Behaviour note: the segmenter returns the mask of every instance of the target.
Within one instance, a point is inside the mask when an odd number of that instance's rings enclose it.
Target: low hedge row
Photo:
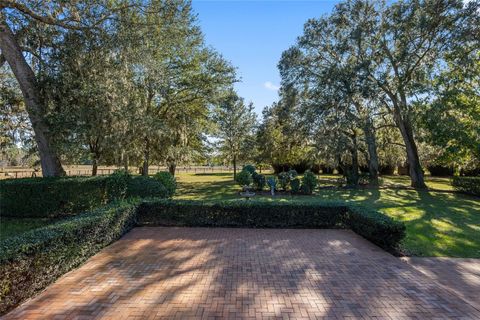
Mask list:
[[[383,248],[390,251],[395,250],[405,235],[405,226],[376,211],[334,202],[319,204],[287,203],[246,201],[205,203],[200,201],[177,201],[154,198],[143,200],[119,200],[101,208],[63,219],[54,224],[27,232],[21,235],[0,241],[0,316],[44,288],[60,276],[78,266],[107,245],[118,239],[136,225],[200,226],[219,227],[305,228],[348,228]]]
[[[14,217],[18,218],[29,217],[47,218],[70,215],[101,206],[114,200],[122,199],[126,197],[154,197],[164,198],[170,195],[160,182],[151,178],[143,177],[133,177],[114,174],[109,176],[85,177],[36,178],[4,180],[0,181],[0,215],[7,217]]]
[[[94,211],[67,218],[54,224],[27,232],[19,236],[10,238],[0,242],[0,315],[6,312],[44,288],[60,276],[78,266],[107,245],[118,239],[136,225],[136,212],[138,200],[116,202]]]
[[[209,202],[193,201],[149,200],[141,203],[138,210],[138,221],[140,225],[188,226],[217,227],[246,227],[269,228],[301,227],[318,228],[333,228],[343,226],[347,206],[336,203],[328,203],[320,205],[310,204],[245,201],[229,202]]]
[[[464,193],[480,196],[480,177],[468,177],[456,176],[452,178],[452,185],[456,191],[458,191]]]
[[[389,217],[379,212],[361,207],[356,207],[342,203],[304,204],[292,203],[252,202],[224,202],[208,203],[197,201],[148,200],[140,203],[137,218],[140,225],[193,226],[218,227],[248,227],[271,228],[348,228],[381,247],[389,251],[395,251],[401,241],[405,236],[405,227],[403,223],[395,221]]]

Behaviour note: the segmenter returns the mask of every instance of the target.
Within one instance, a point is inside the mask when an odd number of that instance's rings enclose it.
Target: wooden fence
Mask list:
[[[220,173],[233,172],[233,167],[221,166],[178,166],[176,169],[176,173]],[[11,170],[7,169],[0,169],[0,179],[11,179],[31,177],[42,177],[42,172],[31,169],[24,169],[26,170],[18,169]],[[67,176],[91,176],[92,172],[92,168],[69,168],[65,170]],[[118,168],[97,168],[97,175],[108,175],[114,172]],[[168,171],[167,167],[151,167],[148,174],[152,175],[160,171]],[[130,169],[131,174],[139,174],[139,169]]]

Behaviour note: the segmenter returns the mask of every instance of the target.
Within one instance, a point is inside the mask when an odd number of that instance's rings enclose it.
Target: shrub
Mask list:
[[[254,172],[252,175],[253,184],[255,185],[255,189],[260,191],[264,189],[266,184],[266,179],[264,175]]]
[[[380,212],[339,202],[311,203],[290,203],[245,201],[233,202],[223,202],[207,203],[199,201],[184,201],[153,200],[145,201],[139,206],[137,218],[140,225],[194,226],[223,227],[251,227],[274,228],[349,228],[374,243],[387,250],[395,250],[405,235],[405,227],[403,223],[395,221]]]
[[[456,191],[473,195],[480,196],[480,177],[465,177],[455,176],[452,180],[452,185]]]
[[[235,179],[238,184],[243,187],[246,186],[250,186],[252,183],[252,175],[247,170],[243,170],[237,174]]]
[[[160,181],[156,180],[156,179],[144,176],[137,176],[132,178],[129,182],[127,194],[128,197],[137,197],[141,198],[154,197],[166,198],[170,196],[169,192],[167,190]]]
[[[271,228],[294,227],[319,227],[332,228],[341,226],[346,207],[335,203],[322,205],[248,201],[228,202],[217,202],[209,203],[198,201],[170,201],[152,200],[144,202],[140,205],[137,218],[140,225],[199,226],[226,227],[258,227]]]
[[[255,166],[248,164],[244,166],[243,165],[242,171],[246,171],[252,175],[253,175],[253,174],[256,170]]]
[[[107,196],[109,200],[120,200],[125,198],[127,194],[127,190],[129,181],[131,177],[130,173],[127,170],[121,169],[116,171],[110,175],[106,181],[106,188]]]
[[[109,176],[81,177],[32,178],[5,180],[0,181],[0,211],[2,216],[9,217],[24,218],[28,217],[45,218],[68,216],[104,205],[109,202],[131,196],[142,197],[168,197],[168,193],[160,182],[146,177],[131,177],[126,171],[120,170]]]
[[[393,175],[395,170],[395,167],[396,166],[387,164],[388,165],[379,165],[379,174],[384,175]]]
[[[345,219],[345,226],[363,237],[388,251],[396,250],[401,241],[405,238],[406,232],[405,226],[402,222],[396,221],[389,217],[375,210],[350,205],[348,208],[347,215]]]
[[[169,197],[172,197],[175,193],[177,185],[176,186],[176,181],[173,175],[169,172],[159,172],[154,175],[155,179],[162,183],[162,184],[165,188],[167,191]]]
[[[290,181],[289,176],[287,172],[280,172],[278,175],[278,180],[280,188],[285,191],[288,189],[289,181]]]
[[[296,178],[290,182],[291,190],[291,192],[295,194],[300,192],[300,183],[301,185],[300,179]]]
[[[428,171],[429,171],[431,176],[453,176],[454,172],[454,167],[452,166],[444,166],[440,165],[436,164],[438,165],[431,165],[427,167]]]
[[[292,169],[288,171],[288,177],[290,181],[298,177],[298,174],[296,170],[294,169]]]
[[[109,201],[106,184],[109,177],[105,176],[97,177],[70,177],[48,178],[33,178],[9,180],[0,181],[0,211],[2,216],[21,217],[53,217],[69,215],[94,208],[104,204]],[[109,186],[112,196],[115,189],[112,182]]]
[[[302,184],[301,188],[304,193],[308,194],[312,194],[316,187],[317,187],[318,181],[318,180],[315,174],[308,170],[304,173],[302,180]]]
[[[68,218],[57,223],[27,232],[19,236],[6,239],[0,242],[0,314],[4,313],[41,290],[54,281],[60,276],[78,266],[106,246],[118,239],[135,225],[137,202],[129,201],[114,203],[94,211]]]

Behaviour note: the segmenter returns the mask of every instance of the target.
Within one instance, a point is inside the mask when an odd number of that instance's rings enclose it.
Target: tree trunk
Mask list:
[[[415,188],[423,189],[427,189],[424,179],[423,171],[421,167],[420,160],[418,155],[418,151],[413,135],[413,130],[410,121],[408,117],[403,117],[401,110],[398,105],[394,102],[394,116],[395,120],[403,138],[406,149],[409,166],[409,173],[411,180],[411,186]],[[406,98],[405,101],[402,103],[406,103]]]
[[[129,170],[129,158],[128,154],[123,153],[125,154],[123,154],[123,159],[122,159],[124,170],[127,171]]]
[[[378,185],[379,183],[378,179],[379,173],[378,156],[377,152],[376,139],[375,133],[373,129],[373,124],[370,118],[368,118],[365,124],[364,129],[365,139],[367,144],[368,152],[369,176],[370,184],[374,185]]]
[[[171,161],[170,163],[169,161],[168,167],[169,171],[172,176],[175,176],[176,168],[176,163],[175,161]]]
[[[96,157],[94,157],[92,163],[92,176],[96,176],[97,174],[98,166],[98,162]]]
[[[357,138],[355,135],[352,137],[353,141],[353,145],[351,149],[352,163],[348,173],[347,180],[347,184],[350,185],[354,186],[358,186],[359,178],[359,172],[358,155],[358,151]]]
[[[233,157],[233,162],[234,176],[234,180],[236,180],[237,166],[237,158],[235,154]]]
[[[34,133],[35,140],[38,148],[42,170],[43,177],[54,176],[64,176],[65,172],[62,167],[59,157],[53,150],[51,139],[49,135],[48,126],[44,118],[45,111],[41,104],[40,94],[34,73],[26,61],[13,33],[3,17],[3,13],[0,13],[0,48],[4,57],[10,66],[18,82],[24,98],[26,108]]]
[[[149,166],[149,140],[147,136],[145,139],[145,140],[144,159],[142,171],[142,175],[144,176],[148,176]]]

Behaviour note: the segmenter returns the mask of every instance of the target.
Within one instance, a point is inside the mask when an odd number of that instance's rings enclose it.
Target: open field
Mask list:
[[[421,191],[410,189],[381,188],[383,189],[322,189],[311,196],[278,196],[274,198],[268,197],[257,197],[252,201],[318,201],[341,200],[355,203],[377,209],[394,218],[405,222],[407,229],[407,235],[404,246],[407,253],[411,255],[427,256],[472,257],[480,258],[480,202],[480,198],[446,192],[430,191]],[[219,200],[241,201],[237,193],[239,188],[232,180],[232,175],[224,173],[216,174],[178,174],[179,187],[177,191],[176,199],[184,199],[212,201]],[[432,188],[440,190],[451,190],[448,178],[435,178],[427,177],[427,184]],[[394,184],[400,186],[408,186],[408,177],[400,176],[384,177],[385,185]],[[324,184],[339,177],[331,175],[320,177]]]

